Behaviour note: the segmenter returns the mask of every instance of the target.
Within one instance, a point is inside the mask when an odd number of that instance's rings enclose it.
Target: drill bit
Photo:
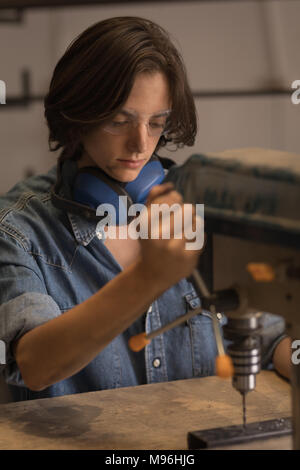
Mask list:
[[[243,427],[245,431],[246,428],[246,394],[245,392],[241,392],[242,396],[243,415]]]

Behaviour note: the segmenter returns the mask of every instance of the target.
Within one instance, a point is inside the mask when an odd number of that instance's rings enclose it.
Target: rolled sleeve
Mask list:
[[[260,333],[261,341],[261,350],[262,362],[261,364],[263,369],[273,369],[273,365],[272,360],[274,352],[279,343],[286,337],[288,336],[286,332],[286,327],[284,318],[278,315],[273,314],[264,312],[261,320],[262,324],[262,328]]]
[[[48,295],[43,277],[34,258],[26,248],[17,238],[5,233],[0,230],[0,340],[5,344],[5,364],[1,365],[1,371],[7,383],[15,385],[24,386],[23,381],[13,354],[12,346],[15,341],[32,329],[60,315],[60,310],[56,302]]]
[[[261,353],[261,368],[270,370],[274,369],[272,361],[274,352],[276,348],[281,341],[289,335],[286,332],[286,327],[284,318],[282,316],[273,314],[271,313],[263,312],[260,320],[261,324],[261,327],[257,335],[260,339]],[[225,336],[224,343],[226,351],[230,344],[232,344],[232,340],[228,340]],[[226,319],[222,326],[227,323],[227,316]]]
[[[7,383],[14,385],[18,385],[25,386],[13,354],[12,347],[13,343],[27,332],[40,325],[56,317],[61,313],[59,308],[55,301],[50,296],[43,294],[30,292],[21,295],[16,298],[4,303],[0,307],[0,338],[5,344],[6,357],[5,364],[2,369],[3,374]]]

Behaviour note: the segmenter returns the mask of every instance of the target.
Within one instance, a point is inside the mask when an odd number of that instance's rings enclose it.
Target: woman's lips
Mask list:
[[[124,166],[128,168],[137,168],[143,165],[144,160],[132,160],[118,159],[122,166]]]

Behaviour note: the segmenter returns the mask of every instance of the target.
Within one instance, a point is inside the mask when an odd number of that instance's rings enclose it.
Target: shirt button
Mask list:
[[[198,301],[196,300],[191,300],[190,303],[191,306],[194,310],[197,306],[198,308]]]
[[[105,241],[106,237],[105,232],[103,231],[96,231],[96,235],[99,240],[101,240]]]
[[[155,358],[153,361],[153,367],[157,368],[160,367],[161,363],[160,359],[159,358]]]

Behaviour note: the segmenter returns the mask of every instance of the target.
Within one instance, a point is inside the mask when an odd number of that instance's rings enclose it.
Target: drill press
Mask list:
[[[292,340],[300,338],[300,319],[299,315],[300,295],[300,217],[299,213],[300,199],[300,156],[284,152],[252,148],[225,151],[215,154],[193,155],[181,166],[171,168],[165,180],[172,181],[186,203],[205,204],[205,231],[207,235],[206,247],[200,258],[198,269],[202,273],[209,290],[216,299],[221,292],[235,292],[239,304],[233,308],[224,308],[221,302],[217,307],[217,311],[225,311],[229,323],[224,328],[224,337],[232,341],[229,347],[235,367],[233,386],[244,396],[244,405],[247,393],[255,388],[255,377],[260,368],[259,347],[266,353],[266,339],[269,326],[264,322],[265,314],[259,316],[256,312],[270,312],[285,319],[286,331]],[[300,449],[300,367],[292,364],[293,444],[294,449]],[[281,422],[273,423],[274,427],[288,433],[291,429],[291,423],[285,419]],[[263,426],[261,422],[259,427],[254,426],[253,433],[263,431]],[[249,431],[252,423],[246,425]],[[227,432],[234,434],[232,429]]]
[[[202,307],[211,311],[214,320],[216,313],[216,306],[220,310],[225,311],[232,310],[228,312],[228,323],[223,327],[224,337],[230,341],[227,351],[233,362],[232,386],[242,395],[243,415],[243,427],[246,428],[246,397],[247,393],[255,389],[256,383],[256,374],[258,374],[261,368],[261,350],[259,333],[262,327],[261,320],[262,314],[258,312],[245,312],[241,316],[240,305],[245,305],[245,299],[239,299],[239,293],[234,289],[228,289],[211,294],[208,289],[202,276],[196,269],[190,280],[194,285],[199,296],[202,300]],[[221,340],[218,328],[214,326],[218,352],[220,355],[220,344]],[[225,353],[223,348],[223,354]]]

